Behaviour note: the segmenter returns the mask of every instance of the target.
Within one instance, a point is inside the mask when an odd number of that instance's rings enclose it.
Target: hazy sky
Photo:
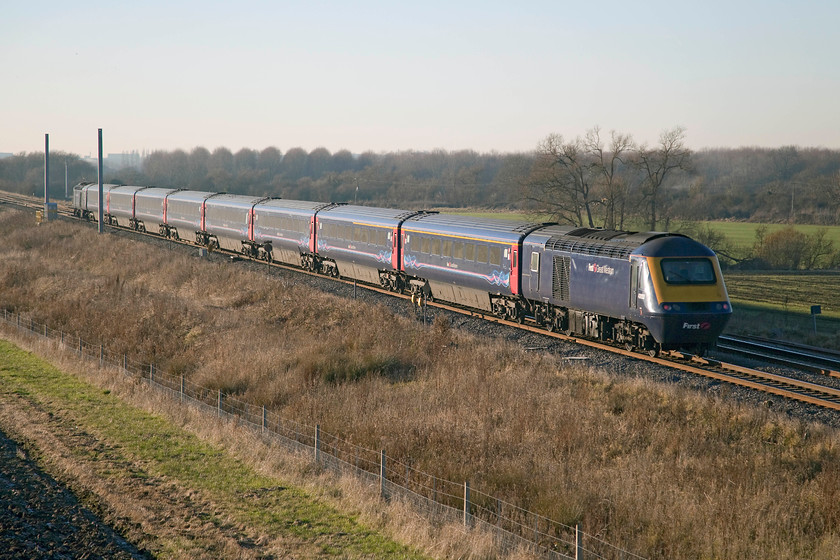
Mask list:
[[[575,137],[594,126],[631,134],[640,142],[655,143],[661,131],[678,125],[687,128],[687,142],[692,148],[785,145],[840,147],[840,2],[835,0],[615,1],[547,1],[299,2],[242,0],[235,2],[156,0],[141,2],[7,0],[0,9],[0,152],[43,151],[45,133],[49,133],[51,150],[96,154],[98,128],[103,128],[105,152],[227,146],[230,150],[275,146],[284,152],[293,147],[385,151],[442,149],[510,152],[531,150],[550,132]]]

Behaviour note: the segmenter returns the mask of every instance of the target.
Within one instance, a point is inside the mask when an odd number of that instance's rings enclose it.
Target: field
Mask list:
[[[784,273],[728,272],[724,274],[728,291],[733,304],[733,315],[726,332],[734,334],[750,334],[795,341],[812,345],[840,349],[840,271],[818,273]],[[816,322],[810,311],[813,305],[821,305],[821,314],[816,316]]]
[[[680,231],[686,228],[710,226],[714,231],[722,233],[738,249],[748,249],[752,247],[755,241],[755,232],[761,226],[766,227],[768,234],[786,228],[789,224],[767,224],[721,221],[691,223],[674,221],[669,228],[673,231]],[[517,221],[548,221],[548,216],[534,216],[522,213],[510,212],[501,212],[474,211],[466,209],[442,209],[443,212],[482,218],[496,218]],[[826,238],[832,241],[835,249],[840,248],[840,226],[820,226],[803,224],[793,225],[798,230],[809,236],[823,229],[827,232]],[[630,229],[645,230],[646,226],[642,224],[629,224],[624,227]]]
[[[575,524],[617,546],[650,559],[753,559],[802,557],[829,560],[840,550],[840,434],[829,425],[790,420],[783,402],[755,408],[729,399],[727,388],[706,386],[702,392],[682,384],[652,382],[648,368],[634,361],[566,360],[565,355],[530,351],[511,341],[467,334],[442,320],[429,327],[380,305],[340,297],[306,286],[297,275],[259,272],[107,235],[99,236],[83,225],[55,222],[36,228],[29,216],[0,209],[0,305],[91,341],[99,341],[137,361],[156,361],[162,371],[184,375],[190,381],[252,403],[370,449],[388,449],[388,457],[449,480],[471,482],[472,487],[564,523]],[[410,544],[442,557],[459,535],[443,537],[431,549],[423,536],[406,531],[401,536]]]
[[[755,241],[755,233],[759,226],[767,227],[767,235],[790,226],[786,224],[764,224],[741,222],[716,222],[699,222],[701,226],[709,225],[715,231],[724,234],[728,240],[740,249],[748,249],[752,247]],[[811,235],[821,230],[826,230],[826,239],[833,241],[835,250],[840,248],[840,226],[820,226],[804,224],[796,224],[793,228],[807,235]]]

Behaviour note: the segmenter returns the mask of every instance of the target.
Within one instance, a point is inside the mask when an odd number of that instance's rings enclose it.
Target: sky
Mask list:
[[[148,1],[142,2],[9,0],[0,10],[0,152],[44,152],[44,134],[50,134],[50,150],[96,156],[98,130],[102,128],[104,153],[225,147],[233,151],[271,147],[384,152],[439,149],[506,153],[531,151],[550,133],[573,139],[598,125],[606,138],[611,130],[630,135],[641,144],[654,145],[663,131],[681,126],[689,148],[802,146],[840,149],[840,2],[811,0],[599,1],[385,1]]]

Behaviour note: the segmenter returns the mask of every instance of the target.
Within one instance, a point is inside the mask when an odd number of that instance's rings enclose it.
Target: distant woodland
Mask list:
[[[604,133],[597,126],[581,137],[569,139],[555,133],[541,140],[533,152],[504,154],[438,150],[351,154],[347,149],[332,153],[326,149],[243,149],[233,153],[228,148],[156,151],[143,160],[140,168],[105,169],[105,183],[145,185],[286,198],[408,208],[468,208],[524,211],[560,222],[591,227],[667,229],[671,221],[731,220],[770,223],[840,225],[840,150],[789,146],[773,149],[750,147],[691,150],[686,147],[684,128],[665,130],[655,145],[638,145],[628,134]],[[26,153],[0,160],[0,189],[43,196],[43,153]],[[51,153],[51,197],[64,196],[64,161],[67,165],[70,186],[81,181],[96,181],[97,168],[75,154]]]

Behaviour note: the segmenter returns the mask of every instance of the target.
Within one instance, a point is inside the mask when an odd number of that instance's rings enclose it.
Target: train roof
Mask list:
[[[180,190],[176,190],[169,195],[169,200],[201,202],[212,196],[220,194],[221,193],[216,193],[204,191]]]
[[[546,225],[537,223],[490,218],[480,218],[450,214],[424,213],[410,217],[402,228],[409,232],[471,238],[491,241],[515,243],[520,241],[529,233]]]
[[[533,241],[544,244],[546,249],[598,256],[624,259],[631,255],[664,257],[683,256],[714,256],[713,252],[703,245],[681,234],[668,232],[637,232],[553,225],[535,231],[532,235]]]
[[[325,208],[318,213],[318,220],[335,220],[354,223],[390,227],[397,226],[405,220],[417,214],[419,212],[408,210],[387,208],[371,207],[341,204]]]
[[[267,197],[254,196],[230,194],[219,194],[206,198],[206,206],[211,207],[249,208],[249,209],[259,202],[267,199]]]
[[[270,198],[259,203],[256,207],[256,211],[275,212],[280,212],[303,213],[313,214],[322,209],[332,205],[332,203],[315,202],[277,198]]]

